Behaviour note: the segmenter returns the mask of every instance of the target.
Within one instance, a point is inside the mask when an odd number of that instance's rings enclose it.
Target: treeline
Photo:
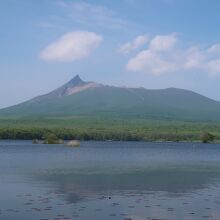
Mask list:
[[[142,139],[144,138],[137,134],[133,134],[130,132],[112,131],[85,129],[48,129],[32,128],[34,129],[26,128],[28,129],[22,128],[23,129],[17,128],[0,128],[0,139],[17,139],[24,140],[41,139],[48,133],[52,133],[54,134],[61,139],[66,140],[70,140],[74,139],[81,140],[124,140],[132,141],[144,140]]]
[[[176,141],[174,142],[183,141],[196,141],[201,140],[202,142],[204,138],[208,137],[202,134],[192,133],[194,134],[182,133],[176,133],[156,131],[132,130],[126,130],[114,129],[110,130],[100,129],[68,129],[62,128],[58,129],[52,128],[54,129],[36,128],[0,128],[0,139],[13,139],[26,140],[41,139],[48,133],[53,133],[59,138],[63,140],[98,140],[102,141],[106,140],[121,141]],[[211,140],[214,140],[213,136]]]

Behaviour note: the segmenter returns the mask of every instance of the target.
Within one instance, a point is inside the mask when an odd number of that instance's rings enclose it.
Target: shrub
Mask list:
[[[63,140],[59,139],[55,134],[51,133],[46,133],[43,138],[44,140],[44,142],[42,143],[47,144],[62,144],[63,142]]]

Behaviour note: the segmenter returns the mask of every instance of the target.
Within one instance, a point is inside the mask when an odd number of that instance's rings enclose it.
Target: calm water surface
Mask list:
[[[69,148],[62,145],[33,145],[27,141],[0,141],[0,220],[44,220],[48,219],[55,220],[71,219],[88,220],[157,220],[161,219],[165,220],[220,219],[220,145],[200,144],[196,143],[148,143],[126,142],[82,142],[80,148]]]

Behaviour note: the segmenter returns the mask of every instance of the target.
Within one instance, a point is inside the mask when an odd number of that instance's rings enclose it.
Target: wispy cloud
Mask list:
[[[181,40],[173,33],[168,35],[159,35],[152,38],[149,43],[147,49],[141,51],[129,60],[126,66],[126,70],[134,72],[143,72],[147,74],[151,74],[158,75],[182,71],[186,72],[197,71],[201,71],[206,72],[213,76],[220,74],[220,45],[218,44],[213,45],[207,48],[201,47],[194,45],[188,48],[181,47],[176,43]]]
[[[99,46],[102,41],[102,36],[92,32],[82,31],[73,31],[75,32],[70,32],[65,34],[62,36],[57,40],[49,45],[42,51],[40,55],[41,59],[48,61],[62,61],[69,62],[82,59],[83,58],[89,56],[92,51]]]
[[[116,29],[123,29],[127,28],[128,24],[126,20],[121,18],[118,13],[104,6],[90,3],[82,1],[68,2],[63,0],[59,0],[61,1],[58,1],[58,5],[64,9],[68,18],[77,23],[88,26],[93,26],[105,28]]]
[[[38,26],[42,28],[54,28],[55,26],[55,25],[49,22],[43,21],[36,24],[38,25]]]
[[[118,50],[121,53],[126,54],[130,52],[139,48],[148,42],[149,39],[148,36],[144,35],[140,35],[136,37],[133,41],[129,42],[126,43],[120,46]]]

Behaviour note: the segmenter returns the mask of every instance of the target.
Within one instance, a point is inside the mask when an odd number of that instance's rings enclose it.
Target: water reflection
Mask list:
[[[65,195],[68,202],[75,203],[83,199],[89,198],[100,194],[103,196],[108,197],[108,195],[128,195],[134,193],[143,195],[155,192],[163,192],[172,197],[175,196],[179,196],[209,187],[219,183],[220,177],[220,169],[216,166],[207,166],[204,168],[191,166],[191,167],[168,169],[163,168],[155,170],[147,170],[114,174],[116,173],[106,174],[102,173],[96,174],[75,174],[68,171],[57,173],[50,172],[50,174],[43,174],[35,175],[34,180],[37,176],[38,181],[45,181],[56,187],[57,191]]]
[[[220,165],[220,149],[218,145],[211,145],[206,148],[202,145],[182,144],[161,144],[139,143],[105,143],[87,142],[83,143],[81,148],[71,149],[60,146],[34,146],[26,142],[22,144],[0,144],[0,219],[8,220],[53,219],[59,220],[64,219],[93,219],[97,220],[110,219],[122,220],[163,219],[175,220],[180,219],[220,219],[220,214]]]

